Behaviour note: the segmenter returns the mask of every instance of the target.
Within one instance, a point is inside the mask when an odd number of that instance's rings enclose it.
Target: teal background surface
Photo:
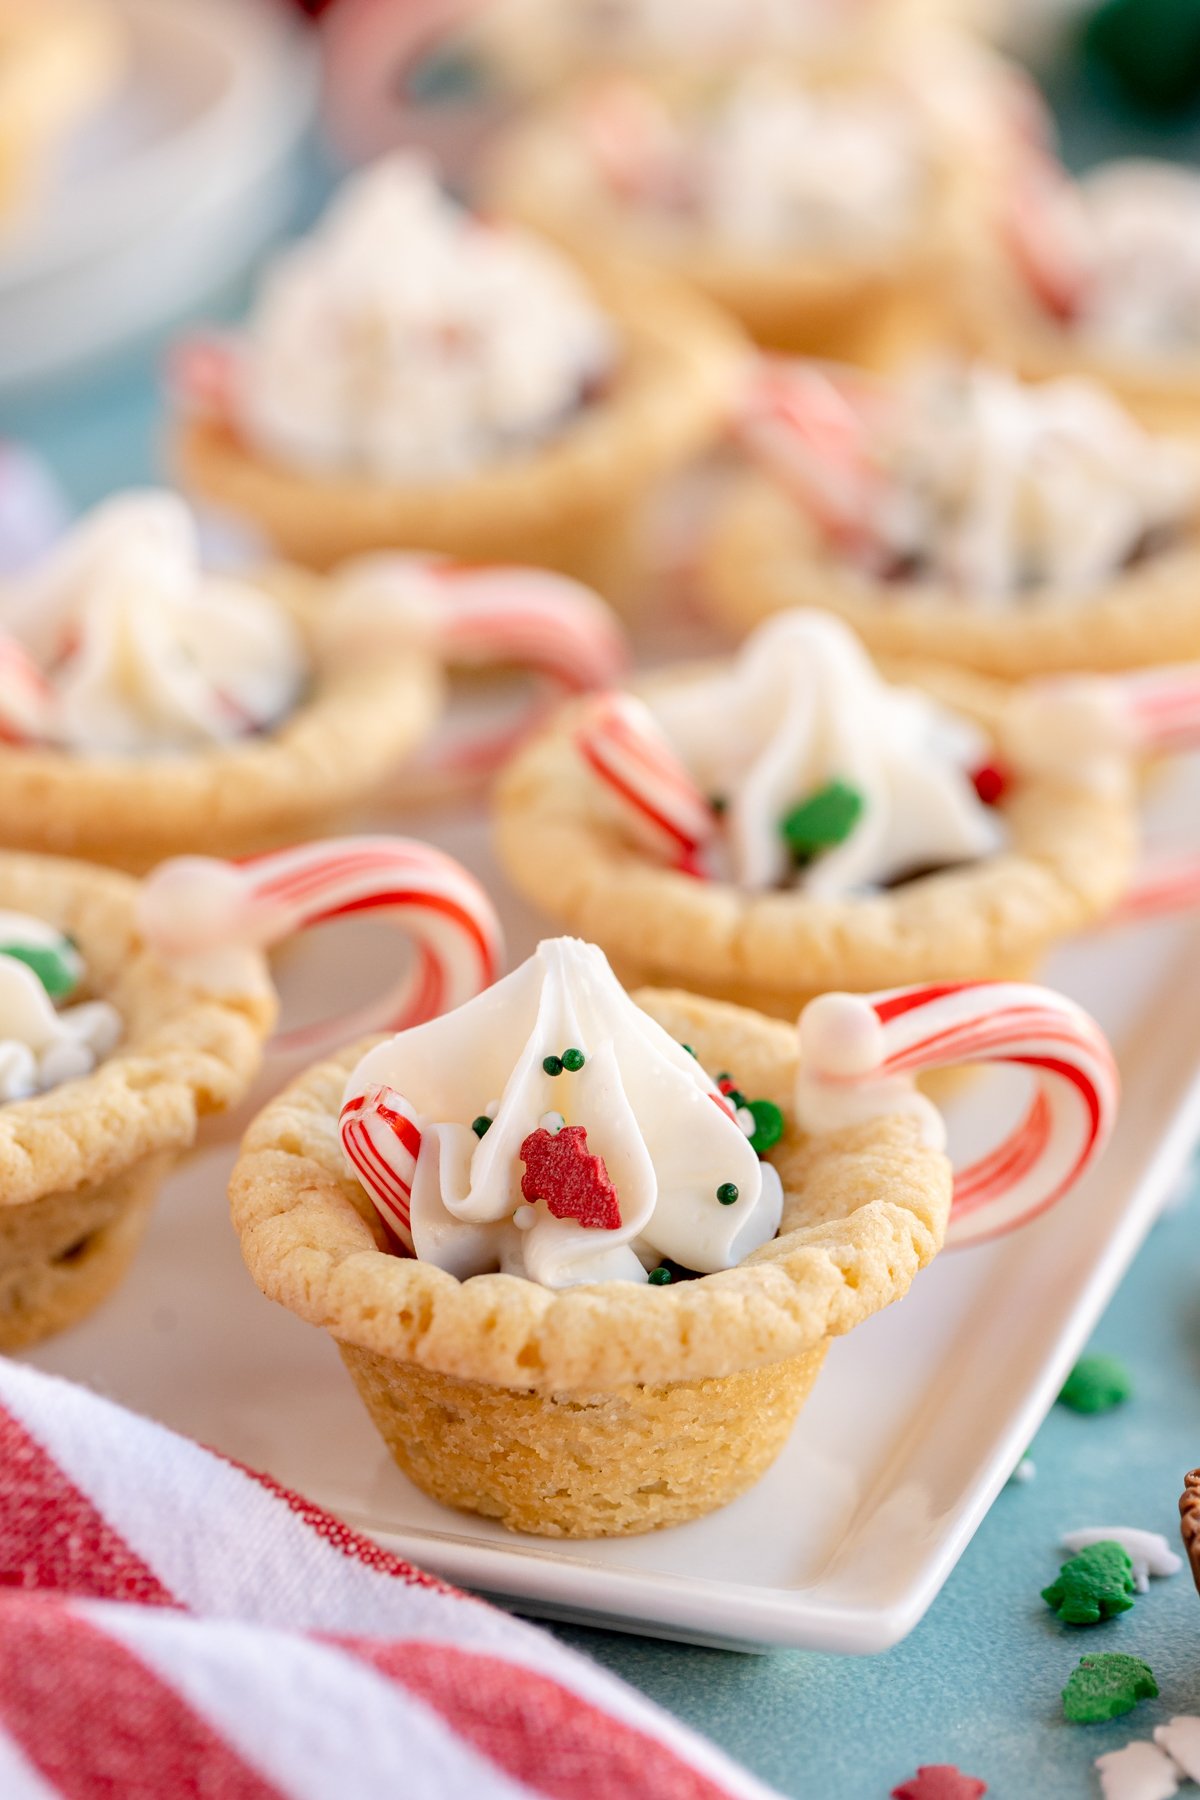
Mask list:
[[[1185,1470],[1200,1462],[1200,1181],[1184,1206],[1157,1225],[1096,1334],[1095,1346],[1125,1359],[1136,1383],[1134,1398],[1115,1412],[1089,1420],[1056,1407],[1033,1445],[1037,1477],[1003,1492],[930,1612],[908,1639],[887,1654],[863,1659],[784,1652],[749,1657],[576,1628],[558,1627],[559,1636],[636,1685],[787,1795],[803,1800],[879,1800],[923,1762],[951,1762],[987,1781],[993,1800],[1078,1800],[1100,1793],[1091,1761],[1179,1712],[1200,1712],[1200,1603],[1187,1573],[1158,1582],[1123,1617],[1088,1631],[1061,1626],[1038,1596],[1059,1565],[1058,1539],[1073,1527],[1123,1524],[1158,1530],[1177,1543],[1177,1500]],[[75,377],[0,403],[0,436],[22,437],[47,456],[75,505],[87,505],[117,487],[162,477],[158,389],[161,339]],[[1060,1690],[1081,1654],[1103,1649],[1130,1651],[1150,1662],[1162,1696],[1112,1724],[1080,1728],[1062,1720]],[[1200,135],[1194,126],[1148,126],[1097,112],[1074,74],[1066,70],[1051,85],[1072,161],[1083,166],[1103,153],[1155,150],[1192,158]],[[213,298],[209,316],[235,316],[242,296],[235,290]],[[326,180],[315,157],[310,210]]]

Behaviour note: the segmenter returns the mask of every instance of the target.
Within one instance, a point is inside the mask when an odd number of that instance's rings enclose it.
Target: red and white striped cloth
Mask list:
[[[0,1359],[0,1795],[6,1800],[495,1800],[535,1796],[556,1800],[769,1800],[768,1790],[633,1691],[543,1633],[420,1572],[278,1484],[68,1383]]]

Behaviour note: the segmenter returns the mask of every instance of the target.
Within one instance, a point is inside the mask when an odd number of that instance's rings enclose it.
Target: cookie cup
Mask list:
[[[12,0],[0,8],[0,228],[36,189],[44,164],[59,142],[103,100],[116,84],[125,55],[120,21],[112,10],[94,0]]]
[[[911,881],[889,891],[825,899],[796,890],[752,892],[678,871],[642,852],[623,830],[603,789],[572,745],[580,708],[562,708],[542,733],[515,756],[502,775],[495,796],[495,843],[509,881],[532,903],[564,927],[599,944],[625,983],[676,984],[792,1021],[810,998],[832,989],[862,992],[930,980],[1022,979],[1034,972],[1046,950],[1111,909],[1127,887],[1136,851],[1133,775],[1119,791],[1098,792],[1060,778],[1033,775],[1018,782],[1002,804],[1011,847],[994,857]],[[989,732],[999,729],[1009,690],[959,671],[910,665],[895,675],[919,683]],[[668,685],[712,677],[711,665],[643,680],[635,691],[650,701]]]
[[[17,1351],[83,1318],[116,1287],[140,1242],[159,1186],[177,1158],[193,1141],[200,1118],[238,1103],[250,1086],[275,1017],[263,968],[263,994],[234,1001],[203,996],[176,978],[142,945],[134,923],[138,884],[124,875],[74,862],[0,853],[0,907],[33,915],[71,935],[79,945],[88,975],[80,999],[106,999],[119,1011],[124,1032],[115,1050],[88,1075],[31,1098],[0,1105],[0,1351]]]
[[[89,756],[58,750],[0,744],[0,847],[80,856],[140,873],[169,856],[194,851],[227,858],[252,854],[346,826],[347,816],[364,807],[429,731],[442,707],[443,683],[438,665],[420,650],[373,652],[368,644],[344,653],[321,627],[323,583],[296,569],[277,569],[258,579],[291,612],[309,651],[312,673],[309,688],[287,719],[263,733],[173,755]]]
[[[439,1501],[541,1536],[580,1537],[637,1533],[700,1516],[730,1501],[756,1481],[780,1451],[832,1339],[900,1296],[943,1243],[952,1195],[950,1163],[924,1143],[913,1119],[894,1115],[814,1139],[791,1127],[771,1155],[786,1189],[781,1235],[733,1270],[660,1289],[613,1281],[555,1292],[521,1278],[492,1274],[461,1282],[436,1267],[390,1252],[370,1200],[343,1164],[336,1125],[346,1078],[367,1046],[360,1045],[307,1072],[261,1114],[248,1133],[230,1187],[232,1214],[249,1270],[264,1294],[331,1333],[393,1458],[414,1483]],[[796,1031],[745,1011],[678,993],[639,993],[637,1003],[711,1067],[734,1066],[749,1088],[790,1110],[796,1071]]]
[[[939,661],[1010,681],[1074,671],[1109,673],[1200,658],[1200,536],[1194,521],[1180,545],[1153,554],[1087,595],[1040,589],[1035,600],[1006,608],[975,608],[938,585],[877,581],[852,568],[835,554],[800,506],[766,476],[749,473],[738,478],[722,503],[703,553],[700,587],[706,610],[741,638],[769,615],[795,607],[821,607],[846,621],[876,657]]]
[[[592,288],[618,328],[621,357],[608,392],[580,409],[555,437],[455,480],[391,483],[353,473],[336,478],[308,474],[258,452],[227,418],[196,415],[180,420],[173,455],[182,483],[205,500],[251,520],[291,559],[320,571],[359,553],[398,548],[427,550],[474,562],[548,565],[620,601],[640,568],[646,499],[653,488],[715,443],[728,420],[745,363],[746,347],[736,328],[703,300],[670,283],[607,267],[590,271]]]
[[[683,282],[737,319],[758,345],[774,350],[887,368],[937,332],[948,270],[952,267],[953,224],[961,180],[936,167],[917,217],[908,230],[877,250],[843,254],[811,248],[769,254],[736,252],[702,230],[674,230],[607,195],[580,140],[569,100],[553,104],[514,125],[496,145],[484,180],[490,205],[558,242],[586,266],[599,256],[627,259]]]

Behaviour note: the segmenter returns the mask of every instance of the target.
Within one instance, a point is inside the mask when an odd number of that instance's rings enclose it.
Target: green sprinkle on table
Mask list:
[[[1064,1623],[1076,1626],[1095,1625],[1132,1608],[1136,1592],[1132,1560],[1119,1542],[1106,1540],[1087,1547],[1063,1563],[1056,1580],[1043,1590],[1041,1596]]]
[[[1070,1721],[1083,1724],[1098,1723],[1119,1717],[1133,1709],[1140,1701],[1157,1697],[1159,1690],[1152,1671],[1141,1658],[1121,1653],[1107,1653],[1083,1658],[1068,1680],[1062,1695],[1064,1716]]]
[[[1077,1412],[1090,1415],[1105,1412],[1129,1399],[1133,1391],[1133,1385],[1125,1365],[1113,1356],[1097,1353],[1082,1357],[1073,1368],[1058,1397],[1060,1403]]]

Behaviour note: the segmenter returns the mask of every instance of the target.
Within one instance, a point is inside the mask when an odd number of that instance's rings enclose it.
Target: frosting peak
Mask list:
[[[452,203],[421,158],[395,154],[349,179],[313,234],[281,255],[267,276],[246,336],[236,404],[243,429],[261,449],[297,466],[335,473],[357,470],[384,480],[452,477],[551,434],[561,427],[615,360],[615,333],[580,279],[554,250],[514,227],[491,227]]]
[[[721,829],[711,848],[714,874],[727,872],[739,886],[759,890],[794,884],[815,896],[831,897],[934,867],[975,859],[996,852],[1004,838],[996,813],[980,801],[971,773],[987,761],[987,741],[971,724],[915,691],[887,684],[847,627],[823,614],[796,610],[767,621],[718,675],[663,688],[650,698],[656,716],[703,791],[718,801]],[[811,803],[816,796],[830,821],[825,829]]]
[[[408,1149],[408,1175],[381,1200],[375,1183],[365,1180],[384,1218],[419,1257],[464,1278],[497,1268],[554,1287],[611,1279],[643,1281],[663,1256],[704,1274],[732,1266],[777,1233],[783,1203],[779,1177],[755,1152],[731,1105],[693,1056],[634,1004],[595,946],[567,938],[545,941],[525,964],[458,1011],[399,1035],[366,1055],[346,1084],[342,1140],[359,1175],[380,1165],[369,1144],[361,1157],[362,1129],[379,1123]]]
[[[133,492],[108,501],[89,514],[39,565],[0,583],[0,631],[8,640],[0,657],[0,720],[18,741],[47,744],[84,754],[164,752],[224,741],[264,727],[286,713],[297,699],[305,676],[303,653],[294,629],[280,607],[247,584],[201,571],[194,521],[182,499],[164,492]]]

